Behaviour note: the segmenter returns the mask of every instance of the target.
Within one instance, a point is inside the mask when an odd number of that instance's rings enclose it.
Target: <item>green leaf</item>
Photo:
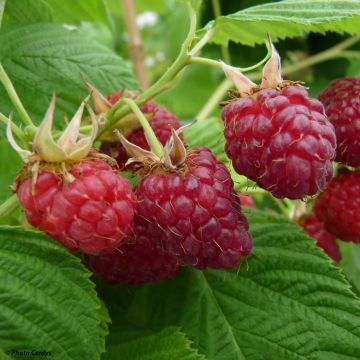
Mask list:
[[[0,161],[0,203],[11,195],[10,185],[15,181],[16,174],[22,165],[22,162],[19,156],[11,147],[5,138],[0,138],[0,153],[3,159],[6,159],[6,161]],[[1,130],[4,131],[3,127],[0,127]]]
[[[38,232],[11,227],[0,226],[0,275],[1,279],[0,308],[0,346],[4,352],[14,349],[23,350],[45,350],[51,352],[51,357],[55,359],[99,359],[101,353],[104,349],[104,338],[107,331],[106,323],[109,319],[96,294],[93,283],[89,279],[89,272],[83,267],[78,259],[60,245]]]
[[[318,360],[359,359],[360,349],[360,302],[351,291],[341,272],[301,229],[284,218],[259,212],[251,212],[249,216],[254,242],[254,249],[246,267],[245,263],[236,271],[207,270],[203,272],[193,269],[184,269],[180,275],[169,281],[156,285],[146,286],[137,288],[129,305],[124,307],[127,319],[139,325],[158,330],[167,326],[180,326],[182,331],[193,341],[193,347],[212,360],[253,359],[269,359],[286,360],[311,359]],[[117,298],[121,298],[121,294],[129,292],[129,288],[119,288]]]
[[[3,15],[5,5],[5,1],[7,0],[0,0],[0,29],[1,27],[1,26]]]
[[[360,296],[360,244],[355,244],[357,243],[339,241],[340,248],[342,256],[342,260],[340,264],[345,274],[349,280],[352,285],[355,292]]]
[[[131,332],[131,338],[126,330],[123,334],[118,334],[118,341],[116,345],[108,347],[102,359],[107,360],[117,360],[121,358],[121,360],[167,360],[171,359],[192,360],[205,360],[204,356],[197,353],[195,349],[191,348],[191,342],[177,327],[169,327],[157,332],[149,334],[145,334],[142,332]],[[125,334],[125,338],[121,336]]]
[[[330,31],[355,35],[360,33],[360,2],[356,0],[285,0],[279,2],[269,3],[245,9],[230,15],[218,17],[215,21],[211,21],[201,32],[213,30],[213,34],[210,41],[219,44],[226,45],[230,40],[235,42],[253,46],[258,43],[262,43],[266,37],[268,32],[273,40],[295,37],[311,32],[322,33]]]
[[[41,121],[49,104],[53,90],[57,95],[57,116],[63,120],[64,116],[71,117],[79,106],[81,101],[89,93],[82,80],[82,76],[101,91],[106,93],[126,87],[132,89],[137,88],[137,82],[135,81],[128,65],[124,60],[109,49],[88,38],[83,32],[76,30],[71,30],[65,26],[53,24],[38,24],[34,25],[4,26],[0,34],[0,60],[12,81],[26,108],[37,124]],[[4,89],[0,85],[0,106],[1,112],[8,114],[13,108]]]
[[[59,0],[9,0],[6,6],[5,13],[8,18],[17,23],[37,23],[41,22],[72,23],[79,23],[82,21],[96,21],[108,23],[108,18],[105,5],[104,0],[90,0],[92,1],[76,0],[67,1]]]

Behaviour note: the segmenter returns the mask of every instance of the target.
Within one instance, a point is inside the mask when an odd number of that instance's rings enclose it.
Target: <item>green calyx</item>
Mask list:
[[[52,134],[56,97],[54,94],[45,116],[38,129],[29,127],[29,136],[33,135],[33,142],[32,143],[33,151],[25,150],[20,147],[16,142],[12,133],[12,116],[8,118],[7,134],[8,140],[16,152],[18,152],[25,162],[29,162],[34,157],[39,160],[51,163],[58,162],[75,161],[79,161],[87,156],[91,149],[97,133],[98,128],[98,124],[94,113],[88,104],[88,97],[84,100],[68,125],[56,142]],[[81,121],[83,113],[85,106],[89,113],[92,124],[92,130],[90,135],[78,139],[79,135]]]

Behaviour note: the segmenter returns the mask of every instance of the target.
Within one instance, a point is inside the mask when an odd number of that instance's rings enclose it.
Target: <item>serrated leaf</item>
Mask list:
[[[100,21],[108,24],[108,18],[105,5],[103,0],[90,0],[92,1],[76,0],[67,1],[61,0],[9,0],[5,11],[7,18],[8,18],[17,23],[37,23],[42,22],[73,23],[79,23],[82,21]]]
[[[89,279],[89,272],[83,267],[78,259],[57,243],[38,232],[14,227],[0,226],[0,271],[1,283],[0,302],[1,306],[0,317],[0,346],[4,351],[13,349],[22,350],[44,350],[49,351],[54,359],[99,359],[101,353],[104,349],[104,338],[107,331],[105,324],[108,319],[94,289],[94,285]]]
[[[195,349],[191,348],[191,342],[177,327],[168,327],[156,333],[145,334],[142,332],[131,332],[131,337],[130,339],[126,331],[124,333],[126,336],[124,341],[122,334],[118,334],[118,341],[116,345],[108,347],[106,352],[101,359],[108,360],[117,360],[120,358],[119,354],[121,354],[121,360],[167,360],[171,359],[192,360],[205,360],[205,356],[198,354]]]
[[[230,15],[218,17],[215,21],[210,22],[201,32],[212,30],[213,35],[210,41],[219,44],[226,45],[230,40],[239,43],[252,46],[263,43],[268,32],[273,40],[295,37],[311,32],[322,33],[329,31],[335,32],[343,34],[360,35],[360,2],[356,0],[283,0],[285,1],[274,2],[248,8]]]
[[[359,359],[360,349],[360,301],[352,292],[342,273],[301,229],[284,218],[259,212],[252,212],[248,215],[251,225],[251,231],[254,237],[254,252],[248,260],[248,267],[244,262],[239,270],[233,271],[207,270],[203,272],[192,269],[183,270],[182,274],[171,280],[161,284],[141,287],[136,290],[131,303],[126,309],[127,318],[137,324],[154,329],[160,329],[166,326],[180,326],[183,332],[194,342],[193,346],[212,360],[253,359],[267,359],[286,360],[311,359],[318,360]],[[128,288],[120,288],[117,296],[121,298],[121,291],[128,292]]]
[[[38,24],[32,25],[4,26],[0,34],[0,60],[12,81],[21,99],[35,122],[39,123],[42,119],[50,101],[52,92],[57,91],[57,107],[56,116],[63,121],[65,114],[69,119],[73,116],[81,101],[89,93],[82,80],[82,76],[104,93],[112,92],[125,87],[132,89],[137,89],[137,84],[128,65],[124,60],[109,49],[101,45],[80,31],[70,29],[61,25],[51,24]],[[0,111],[7,115],[13,108],[2,86],[0,86]]]
[[[342,256],[342,259],[340,265],[342,267],[345,274],[349,280],[355,292],[360,296],[360,244],[355,244],[357,243],[339,241],[340,248]]]

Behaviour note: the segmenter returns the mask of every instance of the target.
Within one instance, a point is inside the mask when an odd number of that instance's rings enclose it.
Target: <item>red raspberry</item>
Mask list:
[[[246,176],[279,198],[287,197],[291,199],[296,199],[315,194],[324,187],[331,178],[333,172],[331,162],[335,155],[336,138],[333,127],[324,114],[323,106],[318,100],[309,98],[305,88],[298,86],[287,86],[281,90],[269,89],[261,90],[253,96],[243,97],[232,101],[222,110],[222,117],[225,123],[226,152],[232,161],[235,170],[240,174]]]
[[[20,184],[17,193],[20,203],[24,207],[29,223],[43,231],[48,235],[58,240],[67,248],[73,251],[79,251],[89,254],[109,252],[118,247],[122,240],[131,233],[135,207],[135,203],[130,186],[126,180],[120,176],[103,160],[85,160],[74,165],[69,173],[75,178],[70,184],[63,181],[52,172],[45,170],[39,172],[34,191],[32,193],[32,178],[28,178]]]
[[[340,239],[347,241],[351,241],[356,243],[360,243],[360,171],[355,172],[345,172],[332,180],[319,198],[315,201],[315,211],[316,215],[324,224],[327,230]]]
[[[147,223],[139,218],[135,218],[134,235],[122,243],[119,248],[110,253],[97,256],[89,256],[88,261],[89,267],[108,282],[114,284],[122,284],[129,285],[160,281],[173,276],[179,272],[181,267],[178,263],[176,258],[166,253],[158,247],[158,245],[154,238],[149,237]]]
[[[180,126],[178,119],[170,112],[159,106],[153,102],[148,102],[139,107],[144,114],[152,114],[150,124],[156,136],[164,146],[171,134],[171,128],[178,129]],[[100,149],[103,152],[115,158],[120,168],[123,168],[128,158],[127,154],[123,146],[119,143],[103,142]],[[134,144],[139,146],[144,149],[149,150],[150,149],[145,137],[144,131],[141,127],[126,138]],[[117,102],[121,96],[121,92],[117,92],[108,96],[107,98],[113,105]]]
[[[250,208],[255,208],[255,204],[253,198],[251,196],[243,194],[240,194],[239,197],[241,205],[242,206]]]
[[[158,171],[141,179],[136,190],[139,200],[139,204],[137,210],[139,215],[150,222],[149,233],[151,237],[160,237],[161,244],[166,251],[179,258],[181,263],[191,265],[201,269],[206,267],[217,268],[233,268],[239,266],[241,257],[249,254],[252,247],[252,239],[248,232],[248,224],[246,219],[241,213],[239,198],[233,191],[233,182],[225,165],[218,161],[209,149],[202,147],[196,147],[189,152],[182,168],[171,174]]]
[[[328,117],[334,126],[338,145],[336,153],[336,160],[345,164],[356,167],[360,166],[360,78],[343,78],[331,82],[325,90],[319,95],[319,99],[324,105]]]
[[[334,261],[339,262],[341,259],[341,255],[339,247],[336,242],[336,237],[330,233],[326,230],[323,223],[319,221],[315,214],[311,214],[300,219],[299,223],[307,234],[315,239],[317,246],[323,249]]]

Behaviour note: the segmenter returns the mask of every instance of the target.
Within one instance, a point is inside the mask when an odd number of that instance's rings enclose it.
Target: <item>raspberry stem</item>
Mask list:
[[[127,98],[120,100],[125,103],[131,108],[132,112],[136,115],[144,130],[145,136],[150,147],[153,153],[159,157],[161,160],[163,157],[164,153],[162,144],[160,143],[155,134],[148,121],[134,100]]]
[[[25,125],[35,128],[35,126],[32,121],[30,117],[26,111],[21,101],[18,96],[14,87],[11,81],[2,65],[0,63],[0,80],[2,83],[7,93],[16,109],[19,114],[21,119]]]
[[[16,194],[14,194],[8,198],[5,202],[0,205],[0,218],[7,216],[13,212],[19,205],[19,203],[18,198]]]

